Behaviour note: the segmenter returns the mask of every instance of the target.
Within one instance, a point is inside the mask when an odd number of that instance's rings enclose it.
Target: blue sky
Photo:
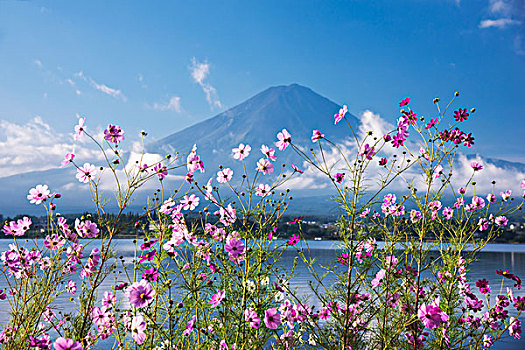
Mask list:
[[[457,107],[476,107],[477,111],[469,125],[479,143],[475,151],[487,156],[524,161],[525,107],[525,2],[521,0],[437,1],[390,1],[167,1],[163,2],[107,1],[72,2],[68,1],[0,1],[0,141],[16,129],[47,130],[47,135],[55,135],[54,142],[71,131],[78,113],[87,117],[88,127],[103,127],[109,122],[120,124],[132,138],[142,129],[146,129],[152,138],[160,138],[230,108],[270,86],[297,83],[304,85],[340,104],[348,104],[350,111],[356,116],[368,109],[392,122],[398,115],[397,102],[407,95],[412,98],[412,106],[421,115],[433,115],[433,97],[448,100],[456,90],[462,92]],[[22,137],[0,145],[0,156],[13,150],[12,143],[26,140]],[[38,142],[31,136],[26,142]],[[328,124],[333,116],[326,116]]]

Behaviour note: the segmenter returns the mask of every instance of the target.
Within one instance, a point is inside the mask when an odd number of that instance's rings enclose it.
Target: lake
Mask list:
[[[479,260],[471,265],[468,275],[468,279],[474,282],[485,277],[491,283],[492,294],[496,295],[501,284],[501,277],[496,274],[497,269],[507,269],[516,274],[525,280],[525,245],[501,244],[489,244],[478,254]],[[337,241],[308,241],[312,257],[317,258],[318,263],[326,265],[338,256]],[[312,280],[311,276],[303,263],[299,263],[290,285],[292,289],[296,288],[299,295],[303,296],[309,294],[308,281]],[[115,239],[114,241],[120,255],[124,256],[126,261],[131,261],[134,255],[134,245],[130,239]],[[525,349],[525,337],[519,340],[509,339],[504,343],[500,343],[493,349],[502,350],[512,350]],[[290,249],[284,253],[279,264],[283,267],[291,266],[297,254],[295,250]],[[8,319],[8,311],[5,307],[0,309],[0,324],[4,325]],[[111,290],[113,281],[109,278],[101,285],[100,295],[106,290]],[[57,305],[65,308],[70,307],[70,303],[65,295],[57,301]],[[0,240],[0,251],[6,250],[11,240]],[[503,283],[503,290],[513,285],[512,281],[506,279]],[[514,291],[515,296],[525,296],[525,289]],[[0,279],[0,288],[5,290],[6,283],[5,279]],[[107,349],[108,343],[98,345],[97,349]],[[521,321],[525,328],[525,317],[520,317]],[[379,242],[379,248],[383,244]],[[315,300],[311,301],[315,304]]]

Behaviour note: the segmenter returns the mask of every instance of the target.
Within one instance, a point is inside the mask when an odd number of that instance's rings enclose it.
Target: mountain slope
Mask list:
[[[252,154],[257,154],[248,158],[255,163],[262,155],[259,151],[260,146],[264,144],[275,148],[276,134],[283,128],[287,129],[292,135],[292,142],[303,146],[312,144],[310,140],[313,129],[319,129],[331,139],[340,140],[348,136],[349,128],[341,125],[335,126],[333,122],[333,115],[339,111],[340,106],[308,88],[295,84],[287,86],[278,86],[269,88],[246,101],[216,116],[177,132],[147,146],[148,152],[159,153],[187,152],[193,144],[197,144],[200,155],[204,162],[207,169],[215,170],[219,164],[240,169],[239,161],[233,161],[231,149],[242,143],[249,144],[252,148]],[[299,162],[299,158],[291,152],[278,153],[279,155],[278,163]],[[347,113],[347,119],[354,128],[359,124],[357,118]]]

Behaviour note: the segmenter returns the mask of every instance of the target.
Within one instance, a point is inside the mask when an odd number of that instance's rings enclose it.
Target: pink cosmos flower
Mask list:
[[[399,107],[402,107],[408,105],[410,101],[410,97],[408,97],[404,99],[399,103]]]
[[[338,183],[342,183],[344,179],[345,175],[344,173],[336,173],[335,177],[335,181]]]
[[[420,147],[419,152],[422,157],[428,161],[430,160],[430,156],[428,152],[424,148]]]
[[[164,166],[160,163],[158,163],[153,167],[153,171],[156,173],[159,180],[162,180],[167,177],[168,173],[166,166]]]
[[[196,195],[192,194],[189,196],[185,195],[183,199],[182,201],[181,199],[181,204],[183,205],[183,209],[185,210],[189,210],[191,211],[195,209],[199,204],[200,199]]]
[[[116,125],[108,124],[107,129],[104,130],[104,139],[109,142],[116,144],[118,144],[122,141],[124,140],[124,132],[121,128],[120,126]]]
[[[292,163],[291,166],[294,171],[294,172],[298,172],[298,173],[302,174],[305,172],[303,171],[302,171],[296,166]]]
[[[439,164],[434,168],[433,177],[435,179],[436,179],[440,177],[443,173],[443,167]]]
[[[213,294],[211,298],[208,302],[211,306],[213,308],[217,307],[225,297],[225,290],[222,290],[222,292],[219,288],[217,291],[217,293]]]
[[[189,334],[195,329],[195,325],[197,320],[197,317],[194,315],[190,321],[188,323],[185,330],[183,332],[184,335],[188,335]]]
[[[131,329],[132,337],[137,344],[142,344],[146,338],[146,335],[144,331],[146,330],[146,323],[144,320],[142,315],[137,315],[132,319],[131,324]]]
[[[410,214],[410,218],[412,223],[415,223],[421,220],[422,218],[422,213],[419,211],[415,210],[411,210]]]
[[[247,145],[245,145],[241,143],[238,148],[231,149],[234,154],[234,159],[237,159],[242,161],[244,159],[248,156],[251,150],[251,146]]]
[[[284,150],[290,145],[291,141],[291,136],[287,130],[286,129],[282,129],[282,131],[277,134],[278,141],[275,144],[281,152],[282,151]]]
[[[74,295],[76,293],[77,289],[76,282],[69,280],[65,288],[68,292]]]
[[[275,161],[277,157],[274,155],[275,151],[275,149],[269,147],[263,144],[260,149],[260,150],[264,155],[270,159],[270,160]]]
[[[86,220],[82,221],[81,220],[77,218],[75,221],[75,228],[79,236],[83,237],[84,238],[95,238],[98,234],[100,232],[98,228],[96,223],[91,222],[90,220]]]
[[[494,221],[498,226],[506,226],[508,223],[508,219],[504,216],[499,216],[495,218]]]
[[[44,241],[44,245],[49,249],[53,250],[57,250],[63,247],[66,242],[64,238],[55,234],[51,235],[47,235]]]
[[[257,166],[256,170],[261,172],[264,174],[269,174],[273,172],[273,165],[268,159],[262,158],[257,162]]]
[[[330,309],[328,308],[323,308],[320,313],[319,316],[320,319],[327,320],[331,317]]]
[[[126,290],[126,297],[128,298],[131,305],[136,308],[140,308],[147,307],[153,300],[154,295],[155,296],[156,292],[146,280],[142,280],[139,282],[135,282],[130,286]]]
[[[492,203],[496,202],[497,198],[494,194],[491,193],[486,196],[488,197],[486,197],[489,202]]]
[[[312,142],[315,142],[325,137],[325,134],[323,134],[318,130],[313,130],[313,134],[311,138]]]
[[[199,170],[204,173],[204,165],[202,161],[196,152],[197,148],[196,144],[194,144],[192,150],[188,156],[187,159],[187,168],[189,172],[193,173],[198,170]]]
[[[381,284],[383,280],[386,275],[386,270],[384,269],[380,269],[376,274],[375,278],[371,281],[371,284],[372,288],[375,288]]]
[[[379,161],[379,166],[383,166],[387,164],[387,159],[385,158],[381,158]]]
[[[61,163],[60,169],[64,167],[71,162],[72,162],[75,157],[75,155],[71,153],[69,153],[65,155],[65,158]]]
[[[261,321],[256,312],[251,308],[244,310],[245,321],[250,323],[250,327],[256,329],[260,328],[261,322]]]
[[[96,174],[96,169],[94,165],[88,163],[84,163],[83,167],[78,167],[76,177],[80,182],[84,183],[88,183]]]
[[[270,329],[277,329],[278,327],[281,323],[281,319],[280,315],[275,308],[271,308],[265,311],[265,316],[264,321],[266,326]]]
[[[472,209],[475,210],[483,209],[485,206],[485,200],[482,198],[477,196],[473,196],[472,201]]]
[[[523,189],[525,189],[525,179],[523,179],[520,184],[520,188]]]
[[[256,189],[256,195],[263,197],[264,197],[270,194],[271,189],[269,185],[265,184],[259,184],[257,188]]]
[[[452,218],[453,214],[453,209],[449,207],[445,207],[443,210],[443,216],[448,220],[450,220]]]
[[[213,194],[213,186],[211,185],[212,181],[212,179],[211,177],[208,181],[205,189],[206,189],[205,199],[213,203],[218,203]]]
[[[335,120],[334,124],[337,124],[345,115],[348,111],[347,105],[343,105],[342,109],[341,107],[338,113],[334,115],[334,120]]]
[[[287,242],[288,245],[293,246],[299,242],[300,240],[299,236],[294,234],[291,236],[290,236]]]
[[[245,249],[245,246],[243,242],[234,238],[230,238],[227,242],[225,246],[225,251],[229,253],[230,257],[235,258],[236,258],[243,254]]]
[[[30,200],[30,203],[38,205],[39,204],[43,201],[50,198],[50,192],[47,185],[38,185],[34,188],[30,189],[29,194],[26,199]]]
[[[219,183],[225,183],[230,181],[233,175],[233,171],[229,168],[227,168],[217,172],[217,178],[216,178]]]
[[[74,136],[74,140],[77,140],[82,134],[84,130],[84,126],[85,118],[83,117],[81,118],[79,118],[78,123],[75,127],[74,129],[75,131]]]
[[[115,295],[111,292],[106,291],[107,292],[104,292],[103,302],[102,300],[103,305],[107,308],[110,308],[115,307],[116,303],[116,299]]]
[[[510,191],[512,190],[508,190],[504,192],[500,192],[500,196],[501,196],[503,201],[507,201],[510,197],[512,192]]]
[[[57,350],[83,350],[81,344],[68,338],[58,337],[55,341],[53,345],[53,347]]]
[[[94,324],[100,326],[101,326],[107,323],[110,319],[106,312],[105,308],[94,307],[91,314],[91,318]]]
[[[423,303],[418,311],[418,318],[422,321],[426,328],[433,329],[439,327],[443,323],[448,323],[450,317],[439,308],[439,298],[432,303],[427,305]]]
[[[471,162],[470,165],[474,171],[479,171],[483,169],[483,165],[481,163],[477,162]]]

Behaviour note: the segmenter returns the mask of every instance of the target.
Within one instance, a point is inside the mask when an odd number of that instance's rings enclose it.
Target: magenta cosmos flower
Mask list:
[[[141,280],[140,282],[135,282],[130,286],[127,289],[125,294],[129,301],[132,306],[136,308],[140,308],[147,307],[152,301],[156,293],[149,283],[145,280]]]
[[[225,247],[225,251],[229,253],[229,254],[232,258],[236,258],[242,254],[244,253],[245,246],[243,242],[234,238],[232,238],[226,243]]]
[[[425,326],[427,328],[431,329],[439,327],[443,323],[448,323],[449,319],[448,315],[442,311],[439,307],[439,298],[432,303],[427,305],[426,304],[422,304],[418,311],[418,316]]]
[[[30,200],[30,203],[38,205],[39,204],[43,201],[50,198],[50,192],[47,185],[38,185],[34,188],[30,189],[29,194],[26,199]]]
[[[300,240],[299,236],[294,234],[291,236],[290,236],[287,242],[288,245],[293,246],[299,242]]]
[[[157,175],[160,181],[167,177],[168,174],[166,166],[164,166],[160,163],[157,163],[154,167],[153,169],[154,171]]]
[[[284,150],[290,145],[291,141],[291,136],[287,130],[286,129],[282,129],[282,131],[277,134],[278,141],[275,143],[279,150],[282,151]]]
[[[231,149],[234,155],[234,159],[237,159],[242,161],[244,159],[248,156],[251,150],[251,146],[247,145],[245,145],[241,143],[238,148]]]
[[[120,126],[116,125],[108,124],[107,128],[104,132],[104,139],[109,142],[116,144],[118,144],[122,141],[124,140],[124,132],[121,128]]]
[[[78,168],[77,171],[76,177],[80,182],[84,183],[88,183],[96,174],[96,169],[94,165],[93,164],[85,163],[83,166]]]
[[[280,315],[275,308],[271,308],[265,311],[265,316],[264,321],[266,326],[271,329],[277,329],[278,327],[281,323],[281,319]]]
[[[369,144],[365,144],[363,148],[360,153],[361,156],[365,156],[367,160],[372,160],[372,157],[376,154],[375,149],[373,146],[369,146]]]
[[[256,312],[251,308],[244,310],[245,321],[249,323],[251,328],[257,329],[260,327],[261,323],[261,321]]]
[[[338,111],[340,112],[334,115],[335,123],[333,124],[336,124],[343,119],[343,118],[348,111],[347,105],[343,105],[343,107]]]
[[[59,337],[55,342],[53,345],[56,350],[81,350],[83,349],[80,343],[77,342],[67,338]]]
[[[402,107],[408,105],[410,101],[410,97],[408,97],[404,99],[399,103],[399,107]]]

